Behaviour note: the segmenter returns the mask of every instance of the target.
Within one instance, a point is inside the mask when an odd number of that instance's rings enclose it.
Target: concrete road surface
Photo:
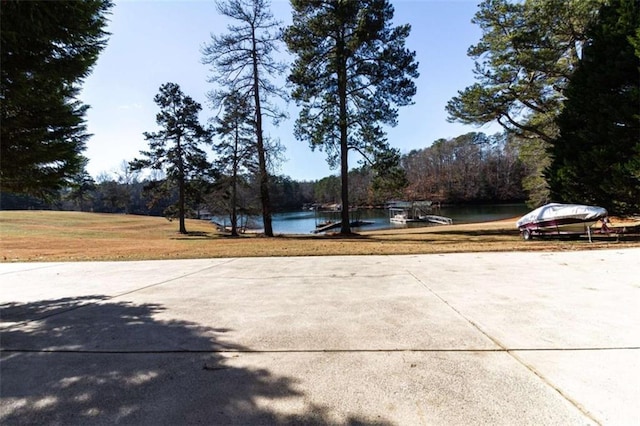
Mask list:
[[[244,258],[176,261],[0,264],[1,351],[0,370],[0,424],[87,424],[243,424],[422,425],[532,425],[640,424],[640,249],[547,253],[513,253],[283,258]]]

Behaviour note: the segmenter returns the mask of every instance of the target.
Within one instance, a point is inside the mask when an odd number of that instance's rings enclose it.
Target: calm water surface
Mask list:
[[[452,218],[454,224],[465,223],[473,223],[505,219],[523,215],[531,210],[523,204],[503,204],[497,205],[448,206],[432,213]],[[273,215],[273,228],[275,234],[307,234],[315,230],[317,222],[329,220],[340,220],[339,212],[332,214],[322,214],[311,211],[299,211],[295,212],[279,213]],[[387,210],[377,209],[370,210],[359,210],[355,215],[356,219],[374,223],[360,228],[351,228],[355,231],[415,227],[420,226],[434,226],[421,223],[399,224],[393,224],[389,222],[389,214]],[[258,219],[257,223],[262,223]]]

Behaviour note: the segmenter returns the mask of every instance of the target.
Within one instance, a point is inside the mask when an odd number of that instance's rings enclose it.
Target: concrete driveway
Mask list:
[[[0,264],[1,351],[0,370],[0,424],[334,424],[341,425],[562,424],[640,424],[640,249],[619,250],[549,253],[492,253],[431,255],[282,258],[249,258],[132,262]]]

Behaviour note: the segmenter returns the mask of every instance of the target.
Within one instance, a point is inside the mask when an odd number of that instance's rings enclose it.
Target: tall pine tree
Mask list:
[[[228,94],[235,93],[242,97],[248,97],[251,102],[251,117],[255,122],[256,150],[259,168],[259,182],[264,230],[266,236],[273,236],[272,221],[272,210],[269,192],[268,154],[269,146],[264,129],[264,118],[271,117],[276,122],[285,116],[269,100],[274,97],[284,96],[283,92],[269,80],[284,72],[284,65],[275,60],[273,56],[281,42],[279,24],[270,12],[268,0],[224,0],[217,3],[219,13],[233,20],[237,23],[228,27],[229,32],[220,36],[212,35],[211,42],[202,49],[203,63],[211,65],[212,76],[209,81],[223,87],[225,90],[214,90],[208,95],[215,106],[221,105]]]
[[[554,198],[561,201],[594,204],[607,208],[613,214],[640,213],[640,59],[636,54],[632,41],[640,26],[640,0],[613,0],[601,8],[598,20],[588,31],[589,41],[583,49],[583,57],[568,86],[565,107],[558,120],[560,134],[550,147],[552,162],[547,172],[547,178]]]
[[[342,234],[350,234],[348,176],[348,152],[353,149],[375,163],[376,158],[393,159],[382,125],[396,126],[397,106],[409,105],[416,89],[413,79],[419,76],[415,53],[405,49],[405,42],[410,32],[410,25],[392,27],[394,10],[388,0],[326,0],[292,0],[293,23],[285,32],[285,40],[290,51],[297,56],[289,79],[294,85],[292,96],[302,108],[296,123],[296,135],[298,139],[308,141],[313,150],[318,147],[327,151],[329,164],[341,166]]]
[[[196,182],[211,171],[211,166],[206,157],[206,153],[200,148],[201,144],[210,142],[211,135],[209,130],[202,127],[198,120],[198,114],[201,110],[201,105],[183,93],[178,85],[174,83],[166,83],[161,86],[159,92],[153,99],[160,108],[155,121],[162,128],[156,133],[143,133],[149,144],[149,150],[140,152],[144,158],[134,160],[129,164],[132,170],[140,170],[145,168],[161,171],[166,174],[166,183],[178,188],[177,216],[179,220],[179,233],[187,234],[185,223],[186,203],[190,181]]]
[[[220,142],[214,145],[214,149],[218,156],[216,163],[218,171],[224,176],[221,180],[222,185],[227,183],[230,191],[230,206],[231,236],[238,236],[238,200],[237,196],[241,175],[248,172],[255,173],[258,168],[255,159],[256,155],[256,145],[254,141],[255,130],[251,112],[250,100],[237,94],[230,94],[225,96],[223,117],[216,119],[216,132],[221,138]]]
[[[82,155],[88,135],[86,131],[85,114],[88,107],[77,100],[82,80],[88,76],[100,52],[106,46],[107,34],[104,29],[112,2],[108,0],[88,0],[84,1],[3,1],[0,10],[1,21],[0,72],[1,77],[0,102],[1,119],[0,134],[0,174],[2,191],[31,194],[42,197],[55,193],[72,182],[74,176],[81,172],[85,162]]]

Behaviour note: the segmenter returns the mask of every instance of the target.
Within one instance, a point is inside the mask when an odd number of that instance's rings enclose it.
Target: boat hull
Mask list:
[[[539,208],[522,217],[516,224],[525,238],[535,235],[540,235],[544,234],[553,235],[581,235],[589,232],[591,227],[599,220],[607,217],[607,211],[601,207],[552,203]]]
[[[573,219],[564,219],[566,220],[547,221],[535,223],[529,223],[520,227],[520,231],[526,229],[538,233],[576,234],[583,234],[587,232],[590,227],[594,225],[597,221],[591,220],[586,221]]]
[[[389,219],[391,223],[402,224],[406,224],[408,221],[409,219],[404,215],[398,214],[393,216]]]

